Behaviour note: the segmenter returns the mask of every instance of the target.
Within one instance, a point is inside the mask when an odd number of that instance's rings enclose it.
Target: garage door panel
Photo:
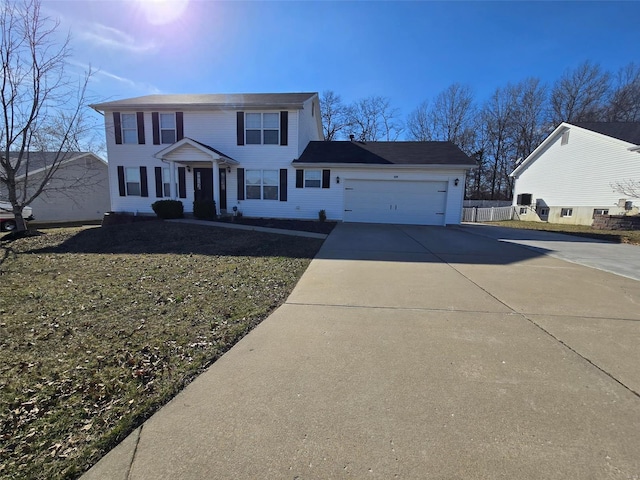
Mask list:
[[[345,180],[345,206],[344,221],[351,222],[392,223],[407,224],[444,225],[446,203],[447,182],[387,181],[361,180]]]

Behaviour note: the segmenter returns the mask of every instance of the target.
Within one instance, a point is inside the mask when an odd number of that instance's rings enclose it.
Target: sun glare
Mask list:
[[[137,0],[148,22],[154,25],[165,25],[171,23],[179,18],[184,12],[188,6],[189,0]]]

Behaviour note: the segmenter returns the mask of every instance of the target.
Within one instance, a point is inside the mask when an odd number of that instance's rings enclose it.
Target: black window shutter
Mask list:
[[[115,135],[115,143],[118,144],[122,144],[122,138],[121,121],[121,117],[119,112],[113,112],[114,129]]]
[[[244,168],[237,168],[237,199],[239,200],[243,200],[245,199],[245,195],[244,184],[245,183],[244,176],[244,172],[245,174]]]
[[[122,196],[126,196],[125,176],[124,167],[122,166],[118,166],[117,169],[118,179],[119,191],[119,195]]]
[[[176,141],[179,141],[184,138],[183,114],[183,112],[176,112],[176,137],[177,135]]]
[[[136,112],[137,122],[137,124],[138,144],[145,144],[145,137],[144,120],[144,116],[143,112]]]
[[[156,197],[159,198],[163,197],[163,189],[162,172],[162,168],[160,167],[155,167],[155,181],[156,193]]]
[[[141,196],[144,197],[148,197],[148,186],[147,173],[147,169],[144,165],[140,167],[141,190]]]
[[[304,170],[296,170],[296,188],[303,188],[304,182]]]
[[[279,200],[282,201],[287,201],[287,169],[280,169],[280,196]]]
[[[322,171],[322,188],[330,188],[330,170],[326,169]]]
[[[244,112],[237,112],[237,145],[244,145]]]
[[[153,140],[153,144],[156,145],[160,145],[160,134],[159,117],[159,113],[157,112],[152,112],[152,118]]]
[[[179,198],[186,198],[186,178],[185,167],[178,167],[178,188]]]
[[[280,111],[280,145],[284,146],[288,145],[288,111]]]

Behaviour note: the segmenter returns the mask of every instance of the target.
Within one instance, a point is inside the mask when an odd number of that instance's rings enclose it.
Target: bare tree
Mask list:
[[[427,141],[433,139],[432,128],[430,122],[431,116],[429,108],[429,101],[424,101],[409,114],[407,121],[407,127],[410,140],[419,141]]]
[[[635,122],[640,121],[640,65],[631,63],[620,69],[615,78],[615,84],[606,111],[606,120],[614,122]]]
[[[50,183],[64,166],[70,152],[78,150],[80,140],[87,130],[84,114],[86,89],[91,72],[76,80],[66,72],[67,61],[70,56],[69,36],[61,42],[56,40],[59,22],[42,15],[40,0],[26,0],[22,2],[3,2],[0,6],[0,21],[2,29],[0,41],[0,54],[2,65],[2,78],[0,86],[0,101],[2,109],[2,119],[0,123],[0,186],[4,191],[15,215],[18,231],[26,228],[22,214],[24,208],[45,191]],[[33,154],[45,152],[54,152],[48,157],[41,175],[36,176],[30,175],[30,164],[34,161]]]
[[[515,103],[513,111],[512,126],[516,151],[515,153],[516,159],[524,159],[541,143],[546,134],[544,126],[544,113],[547,97],[547,87],[541,83],[540,79],[531,77],[524,80],[515,85],[514,89]]]
[[[487,154],[491,161],[490,176],[490,199],[508,197],[510,193],[509,182],[510,167],[515,161],[515,153],[513,133],[513,122],[516,106],[517,92],[513,86],[509,85],[504,88],[497,88],[491,97],[482,108],[481,117],[486,129]]]
[[[349,127],[357,139],[361,141],[378,141],[382,140],[391,141],[395,141],[402,132],[404,128],[402,123],[399,118],[399,113],[398,109],[392,107],[388,98],[380,96],[371,96],[355,102],[348,107],[348,119]]]
[[[572,70],[567,70],[555,83],[550,96],[551,118],[555,126],[563,122],[582,122],[597,121],[601,119],[604,111],[605,103],[610,86],[610,74],[602,70],[599,65],[586,61]]]
[[[475,110],[473,93],[470,87],[455,82],[435,97],[430,113],[431,139],[436,140],[450,141],[454,143],[464,151],[470,154],[473,149],[474,123]]]
[[[320,104],[321,108],[321,115],[323,123],[324,140],[329,141],[336,140],[345,129],[349,126],[348,111],[347,106],[343,104],[340,96],[330,90],[327,90],[322,93]]]
[[[615,192],[619,193],[626,196],[630,198],[640,198],[640,181],[636,180],[625,180],[614,182],[611,186]]]

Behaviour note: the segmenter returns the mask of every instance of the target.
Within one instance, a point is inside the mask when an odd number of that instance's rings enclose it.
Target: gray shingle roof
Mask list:
[[[459,149],[456,145],[450,142],[431,141],[425,142],[374,142],[340,141],[329,142],[323,141],[311,141],[300,157],[292,163],[336,164],[399,165],[454,165],[475,166],[476,162]]]
[[[184,137],[191,141],[201,146],[206,149],[211,151],[217,154],[222,157],[226,158],[230,160],[234,160],[233,158],[212,147],[208,145],[188,137]]]
[[[579,123],[573,123],[573,125],[612,137],[636,145],[640,145],[640,122],[581,122]]]
[[[180,108],[184,107],[213,108],[302,108],[302,104],[317,93],[254,93],[250,94],[165,94],[150,95],[90,105],[95,109],[100,111],[122,109],[147,108]]]
[[[24,175],[27,170],[27,163],[29,172],[34,172],[49,167],[57,160],[58,163],[69,159],[92,154],[89,152],[68,152],[60,153],[60,157],[57,157],[58,153],[56,152],[25,152],[25,155],[23,156],[22,163],[17,173],[18,177]],[[13,159],[18,157],[18,152],[11,152],[8,158]]]

